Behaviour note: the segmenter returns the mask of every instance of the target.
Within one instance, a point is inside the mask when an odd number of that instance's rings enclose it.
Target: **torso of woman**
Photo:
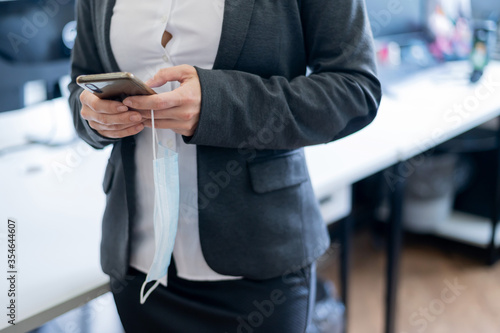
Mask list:
[[[207,69],[212,68],[217,52],[222,28],[224,0],[205,1],[187,0],[151,0],[140,3],[134,0],[116,0],[111,21],[110,36],[112,51],[121,71],[130,72],[143,81],[152,78],[156,72],[162,68],[185,64]],[[178,229],[173,254],[177,269],[178,276],[190,280],[218,280],[233,279],[238,277],[220,275],[212,270],[207,264],[202,254],[199,235],[196,145],[186,145],[180,136],[171,130],[159,129],[158,134],[161,143],[179,153],[180,204]],[[153,260],[155,247],[153,221],[154,185],[152,163],[153,157],[150,127],[145,129],[137,135],[135,152],[137,201],[137,217],[132,225],[131,252],[130,265],[146,274]],[[169,91],[178,87],[178,82],[170,82],[154,90],[158,93]],[[162,282],[166,285],[166,277]]]

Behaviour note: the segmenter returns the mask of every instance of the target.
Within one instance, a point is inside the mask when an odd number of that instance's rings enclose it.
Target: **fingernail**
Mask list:
[[[128,99],[126,99],[123,101],[123,105],[124,104],[128,106],[132,106],[132,102]]]
[[[122,112],[124,112],[128,110],[128,107],[127,107],[123,105],[118,107],[117,106],[117,111]]]
[[[130,120],[134,122],[137,121],[139,121],[143,118],[139,115],[135,114],[130,116]]]
[[[141,123],[140,125],[136,126],[136,130],[142,130],[143,126]]]

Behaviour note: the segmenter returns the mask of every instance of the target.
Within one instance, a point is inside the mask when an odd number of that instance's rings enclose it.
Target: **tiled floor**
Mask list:
[[[479,261],[432,245],[413,242],[409,245],[405,243],[401,267],[401,279],[398,303],[397,333],[456,333],[500,333],[500,263],[488,268]],[[383,333],[383,312],[385,253],[382,249],[377,249],[366,233],[354,236],[352,271],[349,303],[349,333]],[[336,280],[338,274],[337,259],[333,257],[321,264],[320,275]]]

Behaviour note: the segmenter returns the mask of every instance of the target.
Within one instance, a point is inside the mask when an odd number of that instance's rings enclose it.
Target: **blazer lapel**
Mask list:
[[[96,2],[98,6],[104,6],[98,13],[102,13],[104,17],[100,18],[100,22],[102,22],[100,33],[102,34],[101,37],[104,42],[104,44],[107,56],[107,60],[106,66],[109,67],[105,69],[108,71],[115,72],[120,71],[119,67],[112,51],[110,40],[110,29],[111,21],[113,10],[116,0],[101,0]]]
[[[222,31],[217,53],[213,67],[215,69],[233,69],[235,66],[245,41],[254,5],[254,0],[226,0],[225,5],[223,19]]]

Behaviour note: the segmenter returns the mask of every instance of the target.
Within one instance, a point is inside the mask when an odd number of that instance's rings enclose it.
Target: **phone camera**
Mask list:
[[[94,92],[98,93],[102,93],[102,92],[98,87],[93,84],[86,84],[87,89],[88,88]]]

